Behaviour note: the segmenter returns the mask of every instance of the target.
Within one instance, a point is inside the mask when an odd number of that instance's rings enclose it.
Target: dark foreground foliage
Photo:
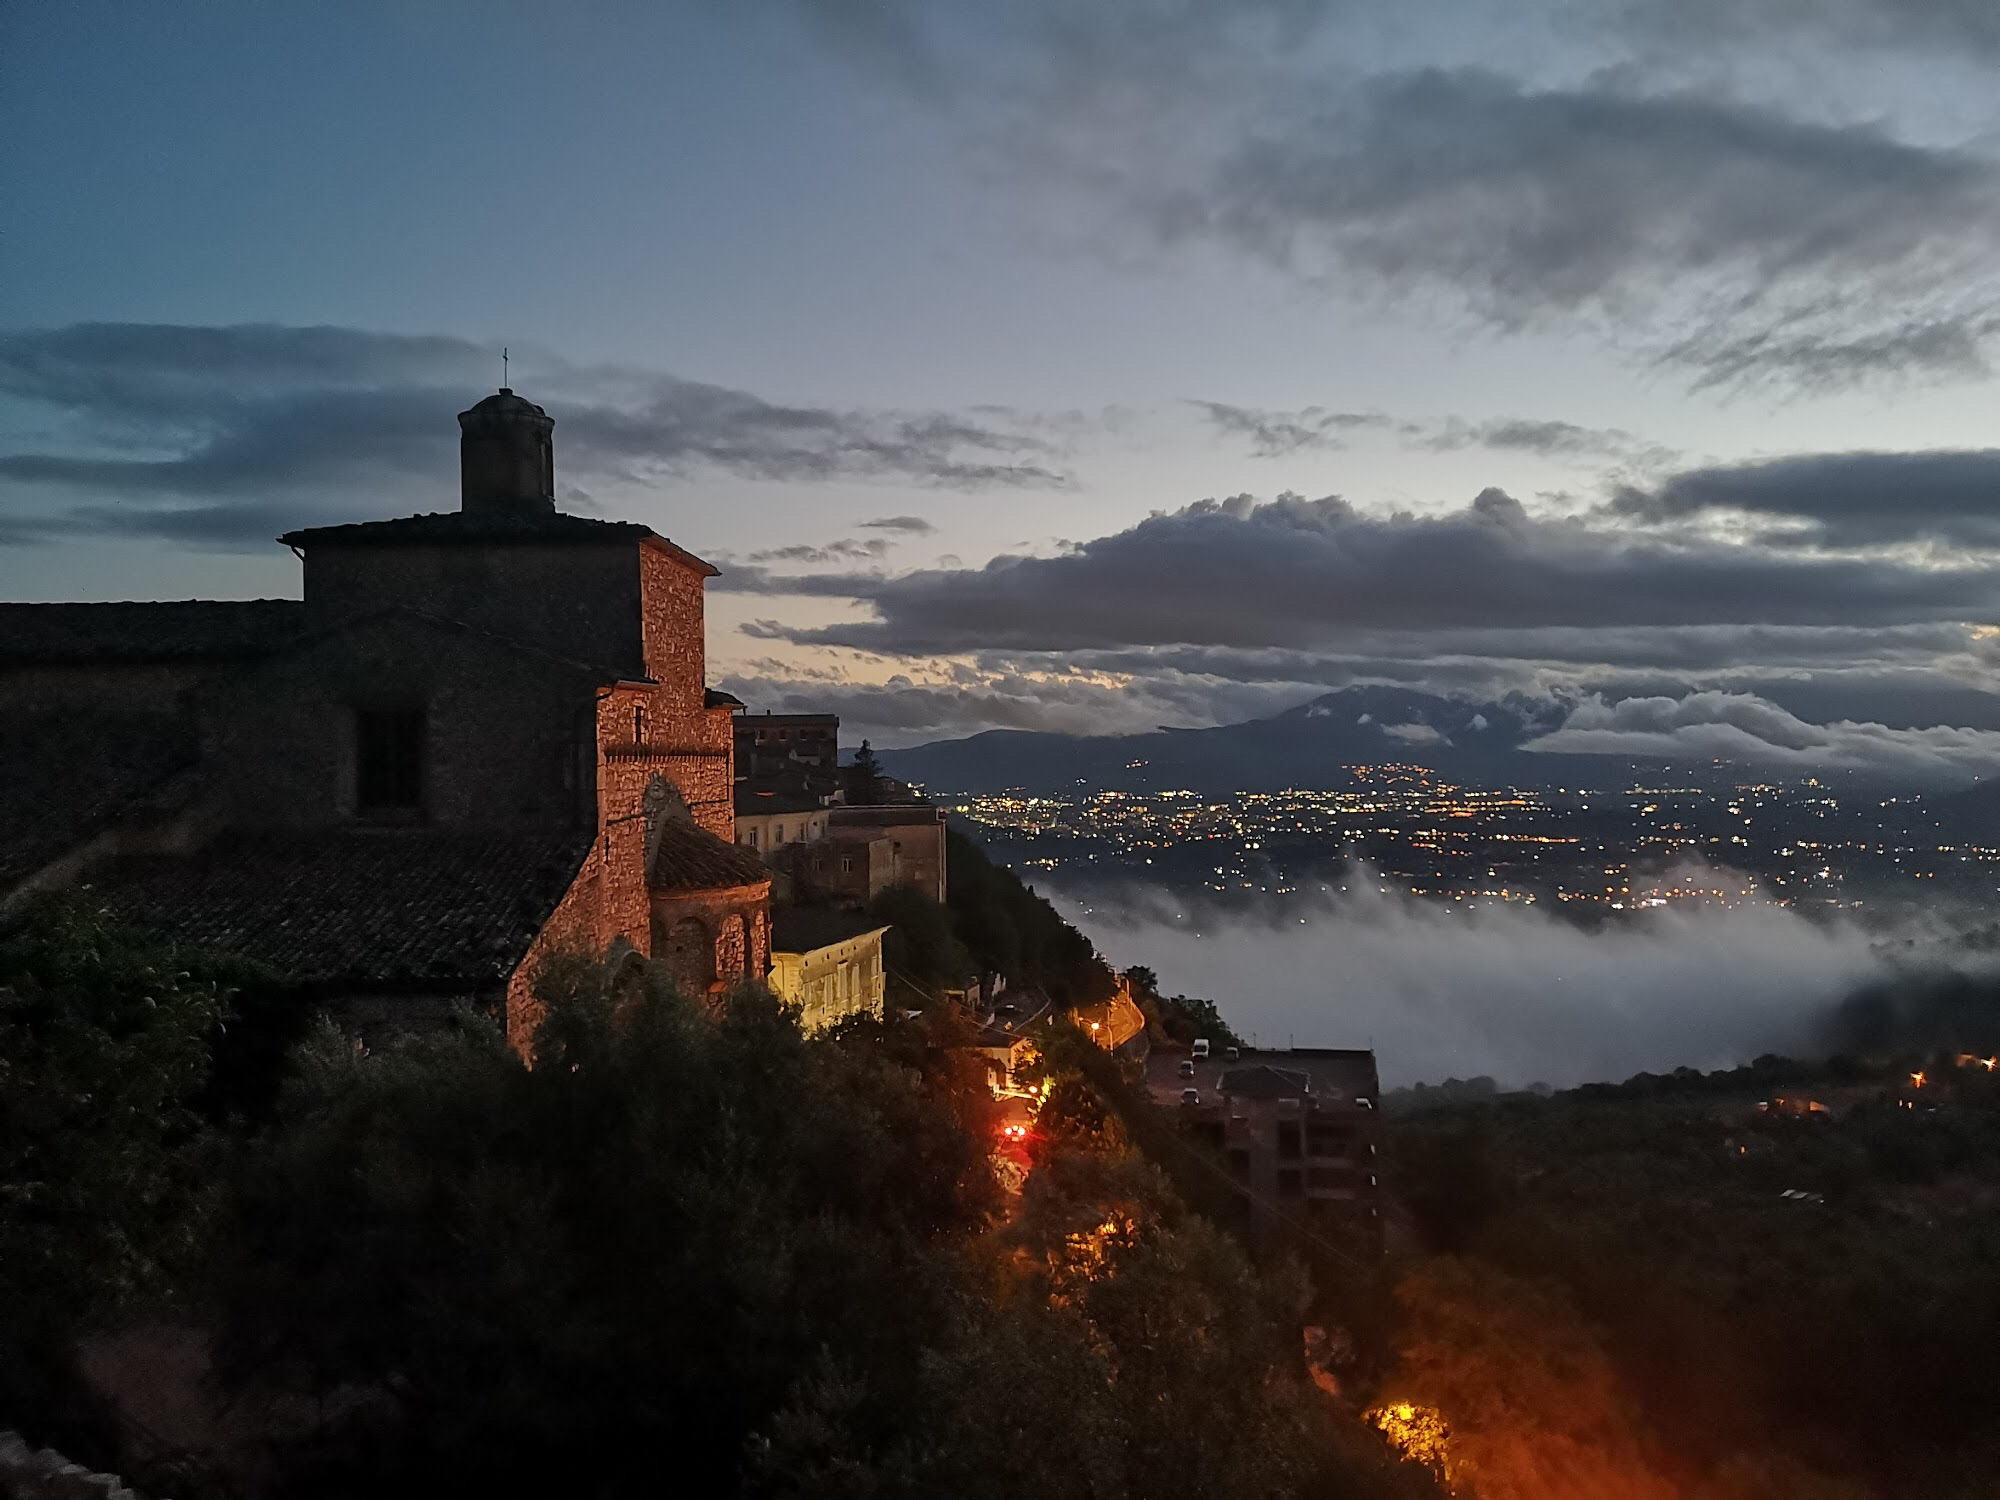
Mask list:
[[[1731,1073],[1642,1078],[1547,1097],[1519,1095],[1405,1117],[1392,1132],[1394,1181],[1434,1259],[1413,1264],[1402,1287],[1404,1364],[1391,1393],[1443,1408],[1479,1496],[1681,1495],[1710,1500],[1991,1497],[2000,1438],[2000,1178],[2000,1076],[1950,1053],[1814,1068],[1771,1058]],[[1758,1108],[1774,1097],[1796,1100],[1797,1114]]]
[[[89,1442],[103,1419],[75,1377],[70,1353],[78,1334],[175,1300],[217,1201],[218,1125],[260,1118],[272,1105],[278,1061],[301,1028],[295,998],[266,971],[245,962],[200,952],[112,921],[81,895],[61,895],[26,902],[0,921],[0,1424],[38,1425],[52,1436]]]
[[[203,1112],[227,989],[157,962],[171,950],[119,947],[88,922],[42,928],[31,951],[6,950],[7,1171],[0,1200],[1,1325],[35,1328],[40,1364],[16,1359],[7,1396],[34,1437],[171,1494],[228,1496],[725,1494],[823,1496],[1425,1495],[1426,1473],[1391,1461],[1371,1434],[1306,1379],[1299,1357],[1298,1285],[1256,1270],[1118,1130],[1040,1142],[1024,1196],[999,1192],[985,1076],[916,1023],[861,1023],[810,1041],[767,994],[747,990],[716,1011],[684,1001],[661,979],[578,960],[551,966],[540,986],[549,1013],[530,1069],[484,1018],[366,1048],[328,1024],[307,1036],[271,1111]],[[107,1434],[41,1424],[76,1336],[139,1314],[199,1327],[214,1352],[212,1397],[233,1423],[230,1449],[146,1468]]]

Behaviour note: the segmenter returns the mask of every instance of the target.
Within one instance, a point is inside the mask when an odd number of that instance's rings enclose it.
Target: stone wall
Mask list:
[[[652,956],[668,965],[683,992],[697,997],[724,992],[741,982],[764,979],[770,965],[769,884],[763,884],[694,892],[654,893],[652,899]]]
[[[471,632],[400,615],[362,621],[265,662],[217,689],[203,706],[205,779],[216,811],[227,823],[247,827],[315,827],[347,821],[356,815],[356,714],[362,709],[421,709],[425,715],[423,820],[441,827],[578,826],[589,818],[595,675],[585,669]]]
[[[600,542],[452,544],[340,543],[322,538],[306,551],[304,590],[309,624],[314,629],[397,605],[459,621],[503,637],[636,678],[646,675],[647,658],[642,644],[639,545],[630,535]]]
[[[238,664],[231,662],[104,662],[10,665],[0,669],[0,711],[74,709],[97,713],[113,706],[120,713],[175,713],[184,708],[192,691],[205,679],[227,676]]]
[[[839,807],[830,812],[829,837],[886,838],[893,844],[896,868],[891,883],[914,885],[942,905],[947,895],[946,835],[943,810],[928,805]]]
[[[694,720],[705,717],[705,573],[668,548],[649,542],[639,547],[640,607],[646,674],[659,684],[657,705],[662,714],[706,741],[707,729],[695,730]]]

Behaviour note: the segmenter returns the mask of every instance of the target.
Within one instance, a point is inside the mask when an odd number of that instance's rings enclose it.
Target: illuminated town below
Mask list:
[[[1188,790],[1088,791],[1069,797],[1024,792],[939,796],[995,854],[1028,875],[1059,875],[1066,886],[1139,880],[1210,900],[1344,892],[1351,881],[1372,876],[1378,891],[1446,901],[1558,905],[1584,915],[1684,904],[1724,905],[1769,900],[1806,910],[1896,907],[1950,896],[1985,903],[2000,891],[2000,847],[1952,838],[1918,796],[1888,798],[1806,780],[1711,787],[1636,784],[1624,790],[1463,788],[1420,765],[1382,764],[1346,768],[1352,783],[1344,789],[1204,794]]]

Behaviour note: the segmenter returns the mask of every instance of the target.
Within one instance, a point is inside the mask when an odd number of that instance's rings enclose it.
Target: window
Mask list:
[[[361,710],[356,712],[356,807],[361,812],[416,812],[422,808],[424,717],[422,710]]]
[[[1307,1137],[1308,1154],[1315,1158],[1346,1159],[1349,1154],[1349,1136],[1345,1130],[1313,1121],[1308,1124]]]
[[[635,706],[633,712],[633,741],[635,745],[643,744],[645,740],[646,728],[646,716],[645,709],[641,706]]]
[[[754,827],[748,830],[747,837],[748,846],[753,849],[759,847],[758,834],[758,830]]]
[[[1277,1154],[1281,1159],[1296,1160],[1302,1155],[1300,1125],[1295,1122],[1279,1122],[1277,1126]]]
[[[853,858],[848,856],[843,856],[841,860],[841,869],[843,874],[851,874],[853,871]]]
[[[784,824],[776,824],[773,830],[773,841],[774,847],[784,842]]]

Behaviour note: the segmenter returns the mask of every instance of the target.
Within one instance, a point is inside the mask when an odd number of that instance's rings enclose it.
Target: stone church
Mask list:
[[[560,946],[635,952],[665,960],[687,991],[707,995],[768,972],[770,871],[733,831],[733,698],[705,686],[704,588],[716,569],[643,525],[564,514],[555,505],[552,418],[505,388],[461,414],[461,495],[458,510],[294,531],[281,538],[303,565],[303,600],[0,606],[0,902],[38,888],[83,883],[121,915],[270,962],[361,1018],[416,1020],[464,999],[504,1010],[510,1038],[525,1046],[536,1020],[528,986],[540,958]]]

